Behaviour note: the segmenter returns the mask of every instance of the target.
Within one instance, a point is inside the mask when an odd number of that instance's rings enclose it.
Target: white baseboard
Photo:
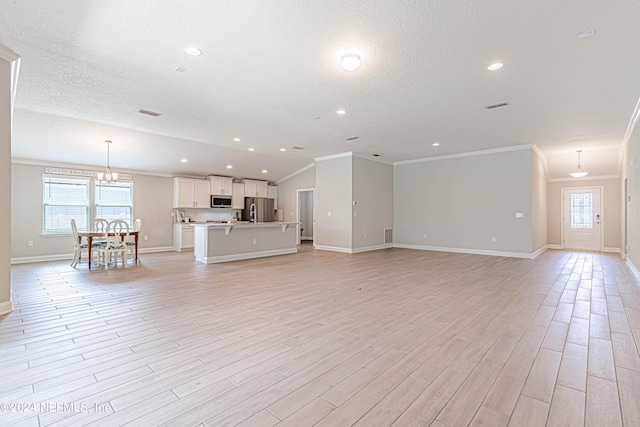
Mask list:
[[[11,264],[19,264],[41,262],[60,261],[73,259],[73,254],[57,254],[55,255],[48,255],[28,257],[21,257],[11,258]],[[167,247],[145,248],[144,249],[140,248],[139,250],[139,254],[160,252],[173,251],[173,246]]]
[[[640,271],[635,265],[628,257],[626,260],[627,267],[628,266],[635,276],[637,278],[635,279],[640,281]]]
[[[351,250],[351,253],[358,253],[372,251],[380,250],[384,249],[388,249],[393,247],[393,244],[381,244],[383,245],[367,246],[368,247],[355,248]]]
[[[286,248],[282,249],[264,251],[220,256],[201,258],[196,258],[196,262],[197,261],[207,264],[235,261],[242,260],[265,257],[290,254],[297,253],[297,248]]]
[[[321,245],[314,245],[314,249],[321,250],[337,252],[344,253],[352,253],[352,250],[349,248],[337,247]]]
[[[14,308],[11,300],[8,301],[0,303],[0,316],[7,314],[13,311]]]
[[[547,250],[547,246],[546,245],[544,246],[532,253],[532,258],[534,259],[538,257],[540,255]]]
[[[548,249],[560,250],[564,249],[563,245],[555,244],[547,244],[546,247]]]
[[[313,240],[313,237],[309,236],[302,236],[301,239],[302,241],[306,241]]]
[[[617,253],[621,255],[622,255],[622,252],[620,248],[609,248],[605,247],[604,249],[603,247],[603,252],[613,253]]]
[[[442,247],[435,246],[417,245],[394,243],[392,247],[398,248],[422,250],[444,252],[448,252],[470,254],[494,256],[499,256],[517,258],[530,259],[535,258],[534,253],[526,253],[514,252],[498,251],[474,249]]]

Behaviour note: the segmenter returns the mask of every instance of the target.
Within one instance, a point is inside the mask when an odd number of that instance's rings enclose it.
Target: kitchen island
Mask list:
[[[193,224],[194,230],[194,252],[196,261],[207,264],[263,257],[296,253],[296,223],[276,222],[260,222],[256,223],[240,222],[233,223],[201,223]]]

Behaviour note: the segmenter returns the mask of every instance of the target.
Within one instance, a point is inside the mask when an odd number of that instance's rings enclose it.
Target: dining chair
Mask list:
[[[76,223],[74,219],[71,219],[71,224],[72,234],[74,245],[74,250],[73,259],[71,263],[71,267],[75,268],[80,261],[82,253],[85,252],[85,259],[88,259],[88,243],[81,243],[79,237]]]
[[[108,220],[101,218],[95,218],[94,221],[94,231],[97,232],[106,232],[109,222]]]
[[[132,257],[133,259],[135,256],[135,236],[129,236],[129,238],[126,242],[126,243],[128,250],[128,255]],[[133,231],[138,232],[140,231],[141,227],[141,219],[137,218],[134,223],[133,226]],[[138,236],[138,240],[140,238],[139,234]]]
[[[104,237],[104,243],[98,246],[98,265],[104,265],[107,271],[112,258],[114,261],[117,267],[118,256],[120,256],[124,267],[127,267],[127,247],[126,243],[129,238],[129,226],[126,221],[120,220],[113,220],[108,225]]]

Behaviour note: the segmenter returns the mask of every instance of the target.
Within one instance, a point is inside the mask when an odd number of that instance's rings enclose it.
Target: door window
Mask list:
[[[571,194],[571,207],[570,205],[571,213],[571,223],[570,225],[572,229],[593,229],[593,193],[581,193],[579,194]]]

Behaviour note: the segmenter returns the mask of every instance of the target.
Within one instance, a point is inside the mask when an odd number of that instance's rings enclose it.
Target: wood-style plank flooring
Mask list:
[[[214,265],[197,264],[190,253],[143,254],[140,266],[88,271],[85,264],[73,270],[66,261],[12,266],[14,312],[0,318],[0,425],[39,426],[125,425],[220,426],[571,426],[640,426],[640,315],[640,285],[618,254],[548,251],[533,260],[395,249],[350,255],[319,251],[303,244],[298,254]]]

